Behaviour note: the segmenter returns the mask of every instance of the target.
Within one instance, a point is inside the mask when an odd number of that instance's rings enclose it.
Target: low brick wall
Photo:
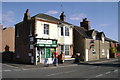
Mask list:
[[[2,55],[2,62],[13,62],[14,61],[15,53],[13,52],[3,52]]]

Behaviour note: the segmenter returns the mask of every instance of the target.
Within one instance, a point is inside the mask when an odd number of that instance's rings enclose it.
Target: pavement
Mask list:
[[[43,64],[32,65],[30,64],[25,64],[11,63],[3,63],[3,65],[6,65],[17,68],[22,68],[26,69],[31,68],[42,68],[40,69],[44,68],[44,69],[49,68],[53,68],[66,67],[71,66],[75,66],[79,65],[72,62],[75,62],[72,60],[68,60],[70,61],[66,61],[62,64],[58,64],[58,66],[53,66],[55,65],[51,64],[47,66],[46,66]],[[94,61],[80,62],[79,66],[82,62],[82,64],[94,64],[108,62],[113,61],[117,61],[120,59],[116,58],[110,58],[109,60],[107,59],[102,59]]]

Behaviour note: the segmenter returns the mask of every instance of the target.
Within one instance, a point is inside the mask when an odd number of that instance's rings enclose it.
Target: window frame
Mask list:
[[[32,23],[30,23],[30,29],[29,27],[30,33],[29,31],[29,36],[33,36],[32,35],[33,30]]]
[[[63,52],[65,53],[66,56],[69,56],[70,54],[70,45],[65,45],[60,45],[60,53]],[[66,54],[66,51],[67,51],[68,51],[69,54]],[[66,50],[66,47],[67,46],[68,46],[68,49]],[[63,50],[62,48],[63,46]],[[62,47],[61,48],[61,46],[62,46]]]
[[[62,25],[60,28],[60,35],[63,36],[64,36],[64,27]]]
[[[65,27],[65,36],[70,36],[69,32],[69,28],[67,27]]]
[[[44,24],[44,30],[43,31],[44,35],[49,35],[49,24]],[[47,26],[46,27],[46,25],[47,25]]]

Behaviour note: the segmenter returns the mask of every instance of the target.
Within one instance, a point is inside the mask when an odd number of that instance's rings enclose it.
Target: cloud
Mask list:
[[[108,26],[110,24],[100,24],[101,27]]]
[[[2,25],[8,27],[12,26],[13,28],[14,24],[14,23],[16,20],[14,16],[15,16],[15,13],[12,11],[7,11],[6,13],[2,14]]]
[[[80,14],[74,14],[70,16],[70,20],[80,20],[88,16],[85,15],[87,14],[82,13]]]
[[[52,15],[50,14],[54,15],[58,14],[58,11],[50,10],[46,13],[50,15]]]

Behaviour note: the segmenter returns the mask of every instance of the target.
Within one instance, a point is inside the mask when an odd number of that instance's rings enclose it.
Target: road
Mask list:
[[[87,79],[92,78],[118,78],[118,68],[119,62],[117,61],[112,61],[110,62],[100,63],[96,64],[98,63],[92,64],[85,64],[83,63],[82,65],[82,63],[78,65],[69,66],[65,67],[59,67],[43,68],[45,69],[41,68],[27,68],[29,69],[19,68],[3,64],[2,67],[3,65],[2,70],[2,77],[5,78],[89,78]]]

